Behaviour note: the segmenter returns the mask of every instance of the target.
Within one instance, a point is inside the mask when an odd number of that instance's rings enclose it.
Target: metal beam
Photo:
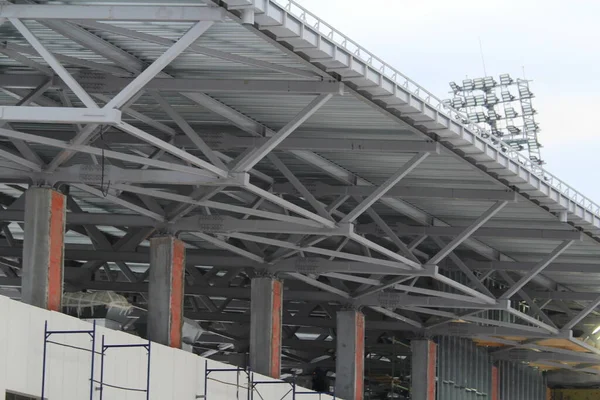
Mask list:
[[[557,328],[553,321],[547,316],[543,309],[538,306],[533,299],[531,299],[527,293],[523,290],[519,290],[518,294],[531,308],[545,323],[555,329]],[[500,276],[506,281],[509,286],[511,286],[515,284],[514,280],[504,271],[499,271]]]
[[[123,69],[114,66],[96,62],[77,58],[57,53],[53,53],[55,58],[64,65],[69,65],[78,66],[118,76],[130,76],[129,72]],[[4,42],[6,43],[0,43],[0,52],[8,51],[12,54],[19,54],[19,53],[36,56],[39,54],[30,46]],[[30,76],[35,77],[37,76],[26,74],[21,76],[8,74],[10,75],[8,76],[24,83],[28,81]],[[0,81],[9,84],[5,81],[3,81],[0,75]],[[78,81],[82,78],[79,76]],[[0,84],[0,88],[4,85]],[[29,86],[23,86],[26,88]]]
[[[458,290],[474,298],[482,301],[489,304],[496,304],[497,300],[493,297],[491,297],[467,286],[460,283],[437,272],[433,278],[440,282],[445,284]]]
[[[491,228],[481,227],[472,234],[472,237],[486,237],[534,239],[545,240],[574,240],[581,241],[585,233],[575,230],[530,229],[526,228]],[[464,229],[463,227],[445,227],[433,226],[429,227],[417,226],[411,226],[399,223],[391,227],[398,236],[406,236],[425,235],[435,237],[445,236],[452,237],[459,235]],[[374,225],[363,224],[357,226],[357,233],[363,233],[378,234],[382,231]],[[501,262],[489,261],[491,262],[479,262],[480,265],[497,263],[499,265],[506,265],[511,264],[518,265],[523,263]],[[275,190],[277,189],[277,185],[275,185]]]
[[[275,154],[272,153],[267,156],[269,160],[286,178],[302,196],[313,208],[321,217],[328,219],[333,220],[331,216],[323,204],[318,201],[305,187],[300,181]]]
[[[184,51],[204,33],[212,26],[213,22],[197,22],[178,40],[162,54],[147,68],[133,80],[110,101],[103,108],[110,109],[114,108],[118,109],[122,107],[146,85],[152,79]]]
[[[46,5],[34,4],[22,5],[4,4],[0,9],[0,18],[14,19],[53,20],[83,20],[88,19],[96,21],[104,20],[109,21],[159,21],[182,22],[215,21],[224,21],[226,12],[222,7],[212,7],[204,5],[192,6],[171,5],[167,6],[139,5],[121,5],[117,4],[105,5],[88,4],[84,5]]]
[[[525,272],[530,271],[539,263],[533,262],[499,261],[482,261],[466,260],[465,262],[471,269],[481,271],[516,271]],[[544,271],[549,272],[564,272],[587,273],[594,273],[598,272],[600,268],[600,264],[554,262],[552,264],[548,265]],[[563,239],[567,240],[570,239],[566,237]]]
[[[521,289],[530,281],[556,259],[562,253],[566,250],[573,244],[573,240],[568,240],[563,242],[548,255],[548,256],[538,263],[535,266],[529,273],[524,276],[514,285],[509,288],[500,298],[503,299],[509,299]]]
[[[304,246],[298,245],[284,241],[258,236],[241,233],[231,233],[228,236],[244,240],[247,240],[290,249],[296,250],[301,252],[317,254],[349,260],[363,262],[378,265],[389,266],[398,268],[402,270],[411,270],[413,267],[401,262],[375,258],[322,248],[311,246]]]
[[[409,142],[399,141],[397,145],[389,141],[371,140],[364,140],[357,144],[355,140],[341,139],[318,139],[290,138],[283,142],[279,148],[285,150],[304,149],[334,151],[368,151],[369,147],[377,146],[377,152],[401,152],[403,148],[410,152],[425,152],[431,150],[426,148],[419,142]],[[429,187],[409,186],[399,185],[390,189],[384,197],[425,198],[458,199],[489,201],[503,201],[516,202],[516,196],[514,191],[466,189],[456,189]],[[307,187],[317,196],[343,195],[364,197],[370,194],[373,190],[372,186],[361,185],[355,186],[345,186],[333,185],[317,182]],[[281,193],[294,193],[293,187],[288,184],[274,184],[273,191]],[[229,137],[216,141],[224,146],[231,146]],[[243,144],[248,139],[239,138]],[[447,228],[435,226],[431,228]],[[424,230],[431,227],[423,227]],[[450,230],[455,228],[446,227]],[[255,141],[260,139],[251,139]]]
[[[134,162],[143,165],[147,165],[163,169],[181,172],[202,177],[206,177],[208,172],[201,169],[184,165],[156,160],[149,157],[142,157],[108,150],[104,150],[99,148],[77,144],[73,144],[53,139],[11,130],[0,128],[0,136],[22,140],[26,142],[37,143],[59,148],[66,149],[62,154],[66,154],[69,152],[81,152],[96,155],[128,162]],[[57,156],[50,165],[45,170],[43,176],[52,178],[53,164],[58,165],[62,159]],[[80,176],[82,179],[91,177]],[[96,125],[88,125],[88,127],[92,127]],[[90,171],[95,170],[91,166]],[[55,164],[54,160],[59,160]],[[82,135],[77,137],[81,139]],[[105,166],[107,170],[111,169]],[[68,177],[68,172],[65,177]]]
[[[452,251],[449,255],[449,257],[452,261],[465,275],[478,290],[488,296],[494,299],[494,296],[484,284],[478,279],[464,262],[455,254]],[[441,248],[444,248],[445,246],[444,242],[438,238],[433,238],[434,242]]]
[[[390,190],[394,186],[401,180],[415,169],[422,162],[429,156],[429,153],[419,153],[414,156],[408,161],[393,175],[369,194],[366,198],[344,217],[341,221],[343,223],[349,223],[354,222],[357,218]]]
[[[478,229],[487,222],[495,215],[505,207],[508,203],[504,201],[501,201],[492,206],[475,221],[471,225],[465,229],[432,257],[428,261],[429,264],[437,264],[474,233]]]
[[[572,329],[575,326],[596,309],[600,304],[600,296],[590,303],[573,318],[566,324],[560,329],[564,331]]]
[[[281,65],[251,58],[225,52],[201,46],[194,44],[188,49],[192,52],[232,62],[259,68],[307,78],[321,78],[321,76],[316,74],[312,71],[298,68],[288,67]],[[111,24],[100,23],[89,20],[80,20],[75,23],[88,28],[100,30],[118,35],[161,45],[169,47],[173,44],[173,40],[116,26]]]
[[[419,322],[406,317],[386,308],[377,306],[371,306],[369,308],[381,314],[393,319],[398,320],[405,323],[413,326],[417,328],[423,328],[423,324]]]
[[[228,169],[226,165],[221,160],[187,122],[159,93],[152,91],[150,93],[160,106],[162,110],[168,114],[169,116],[194,144],[219,171],[227,171]]]
[[[120,129],[167,152],[191,164],[211,172],[223,178],[229,177],[229,172],[221,169],[206,161],[192,154],[158,138],[130,124],[123,122],[121,122],[115,125]]]
[[[318,96],[312,101],[286,125],[259,147],[251,151],[234,165],[231,169],[235,171],[241,171],[245,172],[251,169],[259,162],[270,152],[275,148],[288,136],[292,133],[303,123],[307,120],[324,105],[327,101],[334,96],[331,94],[324,94]]]
[[[95,102],[89,95],[51,53],[46,49],[35,35],[16,17],[9,17],[10,21],[21,34],[36,50],[48,64],[61,78],[73,92],[83,103],[88,108],[99,108]],[[20,8],[28,9],[36,6],[28,5],[24,5]],[[4,10],[5,5],[0,10],[0,16]]]
[[[81,108],[51,107],[0,106],[0,120],[12,122],[30,122],[49,123],[72,124],[80,123],[83,124],[93,123],[102,124],[112,124],[120,122],[122,113],[118,110],[107,110]]]
[[[242,93],[265,94],[322,94],[326,93],[341,94],[343,85],[336,81],[292,80],[279,80],[257,79],[250,80],[232,79],[168,78],[159,77],[151,79],[145,86],[145,90],[152,91],[216,93]],[[117,76],[99,73],[92,75],[82,74],[73,76],[80,85],[90,93],[107,94],[118,92],[132,82],[134,78]],[[48,74],[43,75],[23,74],[2,74],[0,78],[0,87],[9,88],[32,89],[38,86],[44,79],[48,79]],[[421,148],[434,149],[438,146],[424,141],[402,142],[388,140],[386,143],[400,147],[405,142],[408,150],[419,143]],[[62,80],[57,78],[51,83],[50,88],[57,89],[69,88]],[[0,52],[9,52],[0,46]],[[368,144],[368,140],[362,141],[357,142]],[[379,145],[377,149],[383,149]]]
[[[551,333],[557,335],[560,330],[553,325],[555,324],[549,325],[531,316],[513,308],[514,307],[509,307],[508,312],[518,318],[519,318],[528,323],[539,327]]]

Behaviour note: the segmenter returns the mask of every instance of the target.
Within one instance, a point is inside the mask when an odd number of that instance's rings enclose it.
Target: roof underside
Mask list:
[[[37,15],[21,14],[19,8],[0,8],[0,17],[23,19],[6,21],[0,28],[0,120],[6,121],[0,135],[0,219],[10,223],[0,239],[0,285],[6,294],[19,298],[24,192],[32,184],[52,185],[71,197],[67,219],[65,279],[69,290],[112,290],[127,294],[132,302],[144,309],[148,260],[148,238],[157,233],[177,233],[188,248],[187,317],[201,321],[215,336],[205,335],[197,345],[217,357],[234,360],[235,351],[216,348],[219,341],[243,341],[248,332],[249,283],[259,270],[282,276],[286,283],[285,324],[289,326],[284,368],[331,351],[325,346],[306,346],[305,339],[332,340],[329,330],[335,326],[335,309],[352,305],[362,308],[367,316],[368,344],[416,334],[456,334],[475,338],[486,345],[533,349],[537,341],[557,337],[563,342],[538,344],[552,362],[552,348],[577,347],[569,353],[600,354],[591,333],[600,322],[594,313],[600,278],[597,206],[565,184],[490,140],[456,113],[437,104],[435,98],[366,52],[324,23],[316,25],[313,16],[293,4],[286,9],[272,1],[222,1],[223,7],[192,1],[169,4],[174,13],[155,12],[153,20],[135,21],[56,16],[41,7],[63,7],[62,2],[43,2]],[[173,43],[193,31],[194,23],[176,15],[182,5],[221,16],[190,46],[116,108],[123,114],[110,121],[95,122],[78,112],[87,106],[63,73],[68,72],[104,112],[115,107],[110,101],[137,76],[144,76]],[[69,6],[82,4],[121,7],[136,3],[148,8],[161,6],[160,2],[89,1],[69,1]],[[40,55],[38,45],[54,54],[64,71]],[[241,24],[243,9],[252,11],[254,24]],[[71,114],[61,119],[46,107],[62,107]],[[100,124],[86,141],[78,139],[92,123]],[[63,149],[73,142],[82,145],[67,158]],[[557,368],[536,355],[535,364]],[[23,31],[30,32],[40,43],[25,39]],[[122,237],[138,239],[121,248]],[[386,354],[382,346],[370,353]],[[270,146],[279,136],[286,139]]]

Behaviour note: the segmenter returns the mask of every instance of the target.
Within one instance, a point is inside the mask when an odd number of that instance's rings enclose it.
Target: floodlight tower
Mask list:
[[[530,160],[538,165],[544,164],[540,152],[540,144],[538,138],[539,126],[535,120],[536,111],[531,104],[534,96],[529,87],[529,81],[519,78],[515,80],[508,74],[501,74],[498,82],[492,76],[470,79],[464,79],[461,86],[454,82],[450,82],[453,98],[444,103],[460,111],[466,112],[468,119],[489,131],[494,142],[501,140],[512,148],[518,151],[527,150]],[[517,88],[518,95],[514,95],[510,92],[510,88]]]

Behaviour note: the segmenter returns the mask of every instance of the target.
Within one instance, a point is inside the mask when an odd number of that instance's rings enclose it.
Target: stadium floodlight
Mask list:
[[[509,102],[514,100],[516,98],[507,90],[502,90],[501,93],[502,100],[505,102]]]
[[[463,97],[454,97],[452,101],[452,106],[457,109],[459,109],[463,107],[465,102]]]
[[[462,81],[463,85],[463,90],[466,91],[470,91],[474,90],[474,84],[472,79],[466,79]]]
[[[495,121],[502,118],[501,117],[493,108],[488,111],[488,116],[491,121]]]
[[[476,100],[474,96],[466,96],[465,99],[465,105],[468,107],[475,107],[476,105]]]
[[[461,87],[454,82],[450,82],[450,86],[453,92],[456,93],[460,92],[462,89]]]
[[[450,101],[446,101],[442,104],[452,104],[454,108],[466,111],[469,122],[476,123],[483,129],[480,133],[483,137],[488,138],[495,143],[499,143],[502,139],[506,144],[506,148],[512,148],[519,151],[527,149],[529,155],[529,159],[535,163],[541,165],[540,144],[538,138],[539,127],[536,122],[534,117],[537,113],[532,104],[533,93],[529,90],[529,80],[517,78],[513,79],[509,74],[500,74],[499,79],[489,76],[473,78],[465,78],[462,82],[462,86],[454,82],[449,82],[454,98]],[[516,86],[516,94],[511,94],[511,86]]]
[[[475,98],[476,107],[477,106],[481,106],[485,105],[486,101],[485,96],[482,94],[478,94],[474,96]]]
[[[505,107],[505,112],[506,118],[513,119],[511,118],[516,118],[518,115],[514,108],[509,106],[510,107]]]
[[[525,127],[527,131],[537,131],[539,127],[533,120],[525,120]]]
[[[487,119],[485,113],[481,112],[477,111],[479,112],[469,113],[468,114],[468,118],[472,121],[479,123],[480,122],[486,122]]]
[[[487,76],[483,78],[485,88],[492,88],[496,86],[497,84],[493,77],[489,76]]]
[[[486,100],[486,105],[494,105],[498,103],[499,101],[499,100],[495,93],[491,93],[487,95]]]
[[[513,125],[508,125],[507,128],[510,134],[515,135],[519,134],[522,131],[519,128]]]
[[[474,89],[477,90],[482,90],[485,88],[484,79],[485,78],[475,78],[474,80],[473,78]]]
[[[518,91],[519,89],[519,94],[521,99],[528,99],[533,97],[533,92],[532,94],[527,86],[519,86]]]
[[[502,74],[498,77],[500,77],[500,84],[503,85],[509,85],[513,83],[513,79],[511,78],[509,74]]]
[[[523,115],[525,115],[530,116],[535,114],[536,112],[536,110],[529,104],[523,103],[522,106]]]

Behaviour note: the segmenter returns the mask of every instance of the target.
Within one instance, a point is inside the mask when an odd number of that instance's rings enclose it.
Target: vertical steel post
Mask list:
[[[146,394],[146,400],[150,400],[150,378],[151,358],[151,342],[152,341],[148,340],[148,344],[147,351],[148,351],[147,358],[148,356],[147,365],[147,375]]]
[[[102,340],[101,344],[102,348],[101,355],[101,360],[100,381],[100,389],[99,387],[100,393],[100,400],[103,400],[103,382],[104,370],[104,366],[105,360],[104,362],[105,354],[105,337],[106,336],[102,335]]]
[[[93,400],[94,386],[94,376],[95,354],[95,347],[96,325],[96,321],[94,320],[93,324],[93,328],[91,336],[92,336],[92,341],[91,362],[90,383],[90,400]]]
[[[45,398],[45,378],[47,354],[47,345],[48,333],[47,335],[48,329],[48,324],[47,320],[45,321],[43,350],[42,375],[42,380],[41,399],[44,400]]]

